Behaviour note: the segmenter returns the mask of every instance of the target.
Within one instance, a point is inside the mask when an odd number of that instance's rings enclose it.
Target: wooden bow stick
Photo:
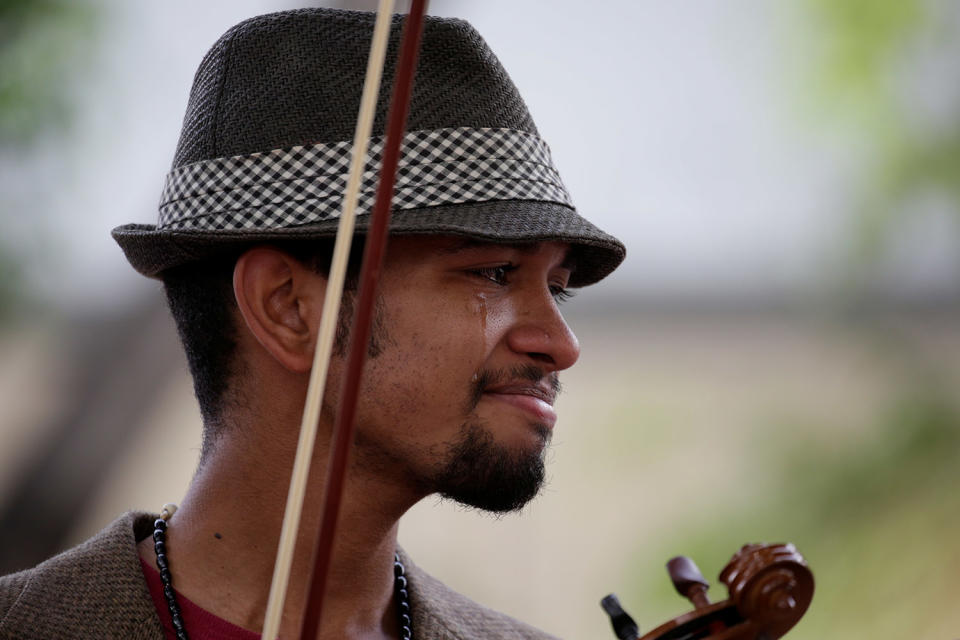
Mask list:
[[[394,180],[407,115],[427,0],[413,0],[406,23],[389,114],[383,160],[375,205],[367,235],[347,365],[335,424],[324,492],[322,520],[314,558],[314,569],[301,631],[301,639],[317,637],[319,631],[323,603],[353,432],[357,394],[369,338],[377,283],[386,245]],[[300,520],[338,317],[354,226],[356,201],[370,137],[389,34],[393,0],[380,0],[355,136],[349,176],[325,296],[323,312],[306,400],[262,636],[266,640],[274,640],[278,634]]]

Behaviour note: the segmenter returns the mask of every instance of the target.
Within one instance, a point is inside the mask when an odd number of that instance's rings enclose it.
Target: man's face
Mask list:
[[[576,362],[580,347],[556,306],[570,278],[566,243],[541,243],[521,246],[473,243],[459,238],[432,237],[392,239],[380,285],[382,305],[380,353],[366,362],[357,425],[358,461],[385,473],[423,495],[436,492],[471,506],[501,512],[520,508],[537,493],[544,477],[543,460],[556,418],[552,405],[559,386],[556,374]]]

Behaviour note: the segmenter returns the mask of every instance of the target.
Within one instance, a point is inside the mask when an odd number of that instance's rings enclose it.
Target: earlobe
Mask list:
[[[316,328],[314,319],[319,317],[318,305],[322,305],[323,288],[322,278],[286,253],[270,247],[257,247],[241,255],[234,268],[233,287],[238,306],[246,326],[259,344],[284,368],[299,373],[309,371],[312,364]]]

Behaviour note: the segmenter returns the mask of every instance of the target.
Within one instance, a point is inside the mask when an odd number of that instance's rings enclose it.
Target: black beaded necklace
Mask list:
[[[157,565],[159,570],[164,594],[177,640],[189,640],[182,618],[181,611],[174,592],[165,543],[165,537],[167,526],[167,522],[176,510],[176,505],[170,504],[165,504],[162,509],[160,518],[155,520],[153,536]],[[395,553],[394,564],[394,592],[399,618],[400,636],[401,640],[412,640],[412,615],[407,588],[408,581],[405,575],[405,568],[400,559],[399,555]]]

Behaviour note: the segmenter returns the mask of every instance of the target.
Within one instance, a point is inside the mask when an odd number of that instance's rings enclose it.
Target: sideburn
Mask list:
[[[356,292],[351,290],[343,292],[334,341],[334,355],[341,357],[346,357],[348,350],[354,315]],[[381,355],[386,345],[390,344],[391,339],[387,328],[386,317],[386,307],[382,295],[378,295],[375,301],[370,338],[367,348],[367,354],[369,358],[375,358]]]

